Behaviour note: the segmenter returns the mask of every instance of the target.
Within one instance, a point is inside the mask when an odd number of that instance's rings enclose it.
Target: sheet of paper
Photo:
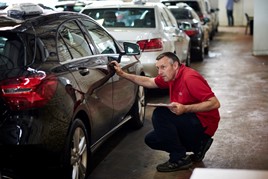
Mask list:
[[[167,107],[171,106],[171,104],[159,103],[147,103],[147,106],[160,107]]]

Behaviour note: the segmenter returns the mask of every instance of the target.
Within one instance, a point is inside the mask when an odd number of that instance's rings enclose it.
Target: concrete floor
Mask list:
[[[90,177],[92,179],[106,179],[110,178],[127,179],[189,179],[194,168],[211,168],[259,170],[268,170],[268,82],[268,56],[262,57],[254,57],[251,52],[253,41],[252,36],[244,34],[244,28],[240,27],[220,27],[218,32],[211,44],[209,56],[202,62],[193,62],[191,66],[205,76],[221,103],[220,113],[221,117],[220,125],[214,137],[214,142],[202,162],[195,164],[192,169],[168,173],[158,173],[155,168],[157,164],[164,162],[168,159],[168,155],[164,152],[152,150],[145,145],[143,140],[146,133],[152,128],[150,119],[153,107],[147,107],[145,126],[141,130],[129,132],[128,128],[123,128],[111,138],[111,142],[107,142],[95,156],[96,165]],[[169,97],[164,93],[158,94],[153,92],[148,102],[167,102]]]

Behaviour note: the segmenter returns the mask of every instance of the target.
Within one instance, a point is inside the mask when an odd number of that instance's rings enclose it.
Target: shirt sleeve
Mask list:
[[[159,88],[164,89],[169,87],[169,84],[168,83],[164,81],[162,77],[158,75],[154,80],[156,84]]]
[[[208,100],[210,98],[215,96],[206,80],[200,75],[198,74],[194,74],[190,79],[192,80],[186,80],[186,82],[185,84],[188,89],[189,92],[191,96],[195,99],[200,102]]]

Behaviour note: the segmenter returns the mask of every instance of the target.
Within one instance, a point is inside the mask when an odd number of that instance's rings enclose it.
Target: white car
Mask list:
[[[156,58],[160,53],[170,51],[176,53],[182,63],[183,63],[190,67],[190,39],[184,31],[178,27],[175,18],[168,8],[163,3],[150,2],[144,3],[126,2],[106,3],[103,0],[102,3],[97,2],[87,6],[79,12],[88,15],[98,21],[103,26],[119,41],[124,41],[133,42],[139,44],[142,54],[141,52],[140,60],[144,67],[145,75],[153,77],[157,75],[157,70],[155,66],[155,62]]]

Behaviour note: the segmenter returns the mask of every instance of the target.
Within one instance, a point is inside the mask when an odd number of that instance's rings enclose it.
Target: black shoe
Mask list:
[[[206,142],[202,142],[199,150],[193,154],[191,155],[190,156],[191,160],[194,162],[198,162],[202,161],[205,156],[206,153],[210,147],[213,141],[212,137],[211,139],[210,137]]]
[[[189,156],[187,156],[181,159],[177,162],[170,162],[168,161],[162,164],[159,164],[157,167],[157,171],[162,172],[170,172],[186,169],[190,168],[192,166],[192,162]]]

